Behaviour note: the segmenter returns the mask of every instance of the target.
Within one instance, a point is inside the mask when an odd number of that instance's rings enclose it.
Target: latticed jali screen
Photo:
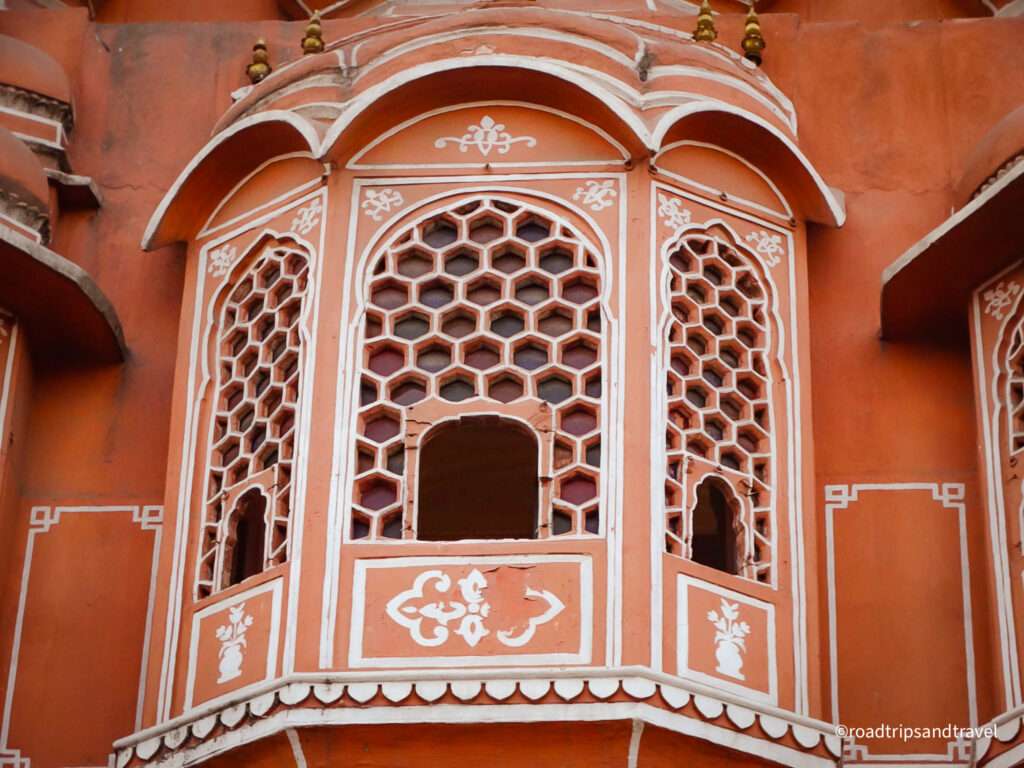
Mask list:
[[[597,260],[570,228],[552,217],[512,201],[481,199],[444,211],[402,231],[373,265],[366,312],[362,328],[363,348],[351,538],[365,540],[412,537],[410,510],[404,505],[406,419],[410,408],[430,399],[448,403],[486,401],[498,415],[509,405],[531,400],[549,403],[554,412],[554,436],[541,450],[550,450],[554,476],[551,509],[541,509],[538,535],[593,534],[600,532],[599,479],[601,460],[602,333],[601,274]]]
[[[686,489],[694,489],[704,473],[717,470],[741,501],[742,514],[736,524],[742,528],[736,557],[744,576],[766,582],[771,580],[771,394],[766,359],[769,347],[765,288],[747,261],[734,247],[704,234],[687,236],[669,258],[671,312],[667,382],[668,403],[666,441],[668,459],[665,489],[667,551],[689,558],[692,526],[688,516],[692,499],[686,499]]]
[[[217,379],[205,520],[201,539],[197,593],[200,599],[225,586],[228,568],[222,563],[230,552],[230,518],[237,491],[257,482],[269,499],[264,567],[269,567],[286,561],[295,445],[295,428],[303,354],[299,325],[307,290],[309,266],[306,254],[286,248],[268,247],[258,255],[249,268],[236,280],[221,311],[219,326],[215,330]]]

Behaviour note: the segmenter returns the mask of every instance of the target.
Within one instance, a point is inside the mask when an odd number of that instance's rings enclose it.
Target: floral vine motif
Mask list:
[[[216,638],[221,641],[221,647],[218,654],[220,660],[219,665],[220,676],[216,682],[223,683],[239,677],[242,673],[241,666],[244,659],[243,650],[247,644],[245,634],[254,621],[252,616],[245,614],[245,604],[241,603],[229,609],[229,618],[230,624],[221,626],[216,631]]]
[[[601,181],[595,180],[589,180],[585,182],[585,186],[577,187],[572,199],[579,201],[588,206],[594,211],[599,211],[612,206],[618,193],[614,186],[614,181],[610,179]]]
[[[985,313],[992,316],[998,320],[1004,319],[1004,311],[1013,303],[1013,299],[1021,292],[1021,286],[1017,283],[1012,281],[1008,283],[1002,281],[994,288],[987,291],[983,294],[983,298],[986,302]]]
[[[528,148],[536,147],[537,142],[535,138],[528,136],[514,137],[506,131],[504,124],[495,122],[489,115],[485,115],[481,120],[479,125],[469,125],[466,133],[461,137],[440,137],[434,142],[435,149],[442,149],[450,142],[456,142],[460,152],[466,153],[470,147],[476,147],[484,157],[488,156],[496,148],[498,154],[507,154],[514,143],[524,142]]]
[[[425,571],[417,576],[411,588],[400,593],[387,603],[386,612],[391,619],[408,630],[414,642],[423,647],[437,647],[446,643],[452,634],[459,635],[472,648],[491,633],[484,623],[491,614],[491,608],[482,591],[488,587],[487,579],[479,570],[473,569],[466,577],[458,580],[459,594],[455,599],[442,599],[429,602],[416,602],[425,598],[425,588],[431,584],[435,591],[445,596],[452,588],[452,579],[441,570]],[[564,603],[549,591],[527,588],[524,597],[546,601],[548,607],[543,614],[529,619],[527,628],[517,635],[507,630],[496,631],[497,640],[508,647],[521,647],[531,640],[539,626],[550,621],[564,609]],[[432,625],[426,633],[424,623]]]
[[[237,250],[234,245],[228,244],[214,250],[209,253],[209,259],[208,272],[214,277],[221,277],[227,272],[236,259],[237,255]]]
[[[751,631],[747,622],[739,620],[739,605],[721,598],[721,617],[715,609],[708,612],[707,618],[714,626],[716,630],[714,640],[716,647],[715,655],[717,662],[716,671],[721,674],[741,680],[746,679],[742,672],[743,660],[741,653],[746,651],[745,640]]]
[[[315,198],[306,206],[300,209],[291,224],[291,230],[297,234],[301,235],[305,235],[316,226],[319,221],[322,211],[322,207],[320,198]]]
[[[770,234],[762,229],[757,232],[752,232],[748,234],[746,238],[747,242],[753,244],[756,252],[764,256],[765,260],[769,267],[774,267],[780,263],[780,257],[784,250],[782,243],[782,237],[778,234]]]
[[[380,190],[370,189],[366,191],[366,198],[361,204],[365,214],[375,221],[380,221],[383,214],[398,208],[405,202],[401,193],[390,188],[385,188]]]
[[[680,209],[681,201],[677,198],[672,198],[666,195],[658,193],[658,199],[659,203],[658,214],[662,219],[664,224],[670,228],[677,231],[688,225],[692,222],[692,212],[688,209],[684,208]]]

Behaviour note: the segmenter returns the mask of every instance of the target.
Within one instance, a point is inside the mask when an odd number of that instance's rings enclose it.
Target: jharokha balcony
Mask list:
[[[643,0],[87,2],[7,1],[0,28],[0,768],[385,765],[696,766],[1024,765],[1019,660],[1022,588],[1019,452],[1024,446],[1024,272],[1020,242],[1024,4],[986,0],[839,3]],[[923,731],[872,732],[881,724]]]

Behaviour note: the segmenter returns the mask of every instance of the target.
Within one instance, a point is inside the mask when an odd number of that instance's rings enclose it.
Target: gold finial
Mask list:
[[[309,22],[305,30],[305,34],[301,42],[302,49],[304,54],[313,54],[322,52],[324,49],[324,43],[322,35],[322,30],[319,11],[315,11],[311,17]]]
[[[266,42],[262,38],[257,40],[252,50],[252,61],[246,66],[246,73],[252,83],[255,84],[261,82],[273,70],[269,63],[269,57]]]
[[[696,29],[693,35],[694,40],[698,42],[712,42],[716,40],[717,34],[709,0],[702,0],[702,2],[698,16]]]
[[[766,46],[757,14],[755,8],[756,0],[751,0],[751,6],[746,19],[744,35],[741,44],[746,58],[760,67],[762,61],[762,53]]]

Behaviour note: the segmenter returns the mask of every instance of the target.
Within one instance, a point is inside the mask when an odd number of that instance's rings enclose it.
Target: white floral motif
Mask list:
[[[300,209],[291,224],[291,230],[297,234],[301,235],[305,235],[317,225],[322,211],[322,207],[320,198],[316,198],[306,206]]]
[[[513,144],[523,142],[530,148],[536,146],[537,142],[535,138],[528,136],[514,137],[506,131],[504,124],[495,122],[489,115],[485,115],[480,121],[480,125],[469,125],[466,133],[461,137],[440,137],[434,142],[435,149],[442,149],[450,142],[456,142],[460,152],[466,153],[470,147],[476,147],[484,157],[488,156],[496,148],[498,154],[507,154]]]
[[[680,208],[681,201],[677,198],[670,198],[669,196],[659,193],[658,196],[659,205],[658,210],[658,215],[663,219],[663,223],[671,229],[678,230],[688,225],[692,222],[692,212],[688,209]]]
[[[747,622],[739,620],[739,605],[721,598],[721,617],[715,609],[708,612],[707,618],[716,628],[714,640],[716,647],[715,654],[717,662],[716,672],[741,680],[745,679],[742,671],[743,659],[740,652],[746,652],[745,639],[751,631]]]
[[[215,277],[220,277],[224,275],[234,262],[237,256],[237,250],[234,245],[228,244],[209,252],[209,259],[208,272]]]
[[[472,648],[491,632],[485,625],[485,620],[490,616],[491,607],[484,597],[483,591],[488,585],[487,580],[479,570],[473,569],[466,577],[458,580],[460,599],[437,600],[418,604],[414,602],[425,597],[425,588],[429,585],[443,596],[451,590],[452,582],[449,576],[440,570],[425,571],[417,576],[411,588],[400,593],[387,603],[386,612],[391,619],[408,630],[414,642],[423,647],[437,647],[447,642],[452,634],[459,635]],[[520,647],[530,642],[538,626],[550,621],[564,609],[564,603],[551,593],[526,588],[526,598],[538,598],[547,602],[548,608],[543,614],[531,618],[526,629],[518,635],[500,629],[496,634],[498,641],[509,647]],[[428,633],[424,632],[424,622],[432,624]]]
[[[773,267],[780,263],[780,256],[784,251],[782,244],[782,237],[778,234],[770,234],[762,229],[757,232],[752,232],[747,235],[746,240],[750,243],[754,245],[755,251],[764,256],[765,260],[769,267]]]
[[[987,291],[983,294],[983,298],[987,303],[984,311],[998,320],[1002,320],[1004,316],[1004,310],[1012,304],[1014,297],[1018,295],[1021,291],[1021,286],[1017,283],[1012,281],[1007,284],[1006,282],[1001,282],[994,288]]]
[[[388,187],[380,190],[369,189],[366,193],[366,198],[361,205],[365,214],[375,221],[380,221],[382,215],[396,209],[404,203],[404,199],[401,193]]]
[[[576,189],[573,199],[578,201],[582,200],[583,204],[588,206],[594,211],[600,211],[613,205],[618,193],[614,186],[614,180],[586,180],[585,185]]]
[[[245,604],[241,603],[229,609],[229,618],[230,624],[221,626],[216,631],[216,638],[221,641],[221,647],[218,654],[220,660],[219,665],[220,676],[216,682],[223,683],[239,677],[242,673],[241,667],[244,660],[244,649],[247,644],[245,634],[254,621],[252,616],[245,614]]]

